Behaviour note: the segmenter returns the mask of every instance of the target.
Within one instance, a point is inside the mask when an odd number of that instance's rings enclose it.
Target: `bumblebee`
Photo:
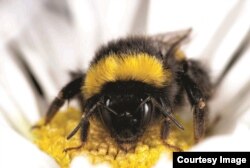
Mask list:
[[[167,138],[171,124],[176,125],[179,129],[184,129],[174,116],[173,113],[177,107],[183,106],[183,99],[187,96],[188,100],[193,108],[194,137],[197,142],[204,136],[207,111],[207,100],[209,99],[212,86],[208,74],[199,62],[185,58],[185,56],[180,47],[183,41],[189,37],[191,29],[179,31],[166,33],[147,37],[137,36],[111,41],[106,45],[102,46],[96,54],[87,71],[64,86],[51,104],[45,118],[45,124],[49,123],[65,101],[77,97],[80,99],[83,110],[83,114],[78,124],[67,137],[69,140],[80,128],[81,132],[80,137],[82,142],[81,146],[68,149],[66,150],[75,149],[81,147],[87,140],[90,123],[90,118],[93,117],[100,121],[116,142],[121,149],[126,150],[130,148],[128,144],[136,144],[147,128],[148,128],[155,122],[161,123],[161,137],[163,140]]]

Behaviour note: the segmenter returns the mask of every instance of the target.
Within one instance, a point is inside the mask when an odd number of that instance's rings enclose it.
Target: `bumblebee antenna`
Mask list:
[[[175,118],[171,112],[170,113],[168,109],[167,111],[167,108],[163,102],[162,99],[160,99],[162,104],[161,106],[154,98],[150,98],[151,101],[153,105],[157,107],[163,114],[164,116],[169,118],[179,129],[184,130],[184,128]]]
[[[152,97],[148,97],[142,101],[137,108],[137,110],[143,105],[148,102],[151,98]]]
[[[161,100],[160,98],[161,102],[162,105],[159,104],[156,99],[153,98],[149,96],[150,97],[148,97],[141,102],[137,109],[149,101],[151,101],[151,103],[161,111],[165,117],[168,117],[176,126],[182,130],[184,130],[184,128],[175,118],[171,112],[168,112],[173,110],[167,110],[167,108],[163,102],[162,98]]]
[[[118,113],[112,109],[101,103],[99,104],[110,112],[116,115],[118,115]]]

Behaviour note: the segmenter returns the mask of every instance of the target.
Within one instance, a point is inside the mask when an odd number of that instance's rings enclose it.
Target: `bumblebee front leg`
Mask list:
[[[168,136],[169,135],[170,123],[169,119],[164,119],[163,124],[162,122],[161,133],[161,139],[164,141]]]
[[[161,133],[161,138],[163,143],[166,147],[170,148],[175,151],[178,152],[184,151],[179,147],[174,145],[172,145],[167,142],[166,141],[167,138],[169,134],[170,130],[170,122],[171,122],[169,118],[165,118],[162,124]]]
[[[194,137],[196,142],[198,142],[204,136],[205,130],[205,126],[207,118],[207,112],[208,112],[206,104],[206,99],[207,95],[204,95],[209,92],[206,90],[208,87],[203,85],[208,85],[209,81],[209,79],[207,75],[203,69],[199,67],[196,66],[199,65],[194,63],[196,62],[189,61],[185,61],[183,67],[183,71],[181,75],[181,81],[182,85],[185,89],[188,96],[189,101],[193,108],[193,113],[194,133]],[[195,76],[196,80],[191,78],[193,77],[194,78]],[[197,83],[199,82],[197,81],[203,81],[201,82]]]
[[[44,125],[48,124],[53,118],[60,108],[61,107],[62,107],[66,100],[68,100],[72,98],[81,92],[81,88],[83,83],[84,76],[77,78],[72,81],[69,83],[64,87],[61,90],[51,104],[47,112],[45,117],[45,121]]]
[[[81,127],[80,139],[81,137],[81,144],[79,146],[75,146],[64,149],[64,152],[67,152],[73,150],[77,150],[81,148],[87,141],[87,140],[89,129],[90,124],[89,121],[90,116],[98,110],[97,108],[102,105],[100,102],[97,102],[93,107],[88,110],[87,108],[86,113],[86,114],[82,116],[80,121],[79,123],[74,129],[67,137],[67,141],[68,140],[74,136]]]
[[[90,124],[88,118],[85,118],[83,117],[80,122],[78,126],[69,134],[67,138],[68,140],[73,136],[75,135],[77,131],[81,128],[82,129],[81,132],[80,136],[81,142],[82,143],[78,146],[75,146],[67,148],[64,149],[64,152],[67,152],[73,150],[77,150],[83,147],[83,146],[87,141],[88,133]]]

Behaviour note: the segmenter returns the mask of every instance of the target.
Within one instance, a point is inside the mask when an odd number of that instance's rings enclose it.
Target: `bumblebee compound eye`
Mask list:
[[[152,104],[148,102],[145,103],[141,105],[140,106],[138,110],[138,113],[142,114],[141,115],[141,126],[143,126],[143,127],[148,124],[149,124],[149,123],[151,120],[152,113],[153,107],[152,109]]]
[[[105,126],[109,128],[110,127],[111,127],[112,122],[111,117],[112,119],[111,112],[112,114],[112,109],[109,108],[111,103],[111,99],[108,98],[104,100],[104,104],[103,105],[99,110],[101,120]]]
[[[112,103],[110,98],[106,98],[105,102],[105,106],[107,107],[111,107],[110,106]]]

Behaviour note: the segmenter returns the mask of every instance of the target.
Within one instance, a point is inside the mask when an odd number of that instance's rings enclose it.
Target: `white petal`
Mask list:
[[[36,146],[19,135],[9,128],[0,124],[0,140],[1,138],[0,145],[0,167],[3,168],[13,168],[17,167],[34,168],[59,168],[59,167],[55,161],[47,155],[39,150]]]
[[[87,69],[88,66],[90,62],[93,57],[95,52],[102,41],[101,27],[99,18],[98,17],[98,11],[96,6],[95,6],[93,1],[83,0],[71,0],[73,1],[68,1],[70,8],[72,12],[74,24],[76,27],[75,31],[78,35],[79,45],[81,47],[81,51],[80,55],[83,61],[79,61],[81,62],[83,67],[79,67],[82,68]]]
[[[133,28],[133,24],[137,22],[137,23],[141,22],[138,20],[144,20],[144,18],[148,16],[147,15],[143,16],[143,15],[136,16],[139,14],[136,12],[141,12],[142,15],[147,9],[142,7],[146,4],[150,2],[143,0],[136,1],[130,0],[123,0],[119,1],[111,0],[106,4],[106,9],[105,13],[102,14],[100,18],[102,25],[102,34],[105,36],[103,37],[104,41],[107,41],[119,37],[128,35],[128,33],[132,33],[135,34],[137,30],[138,31],[137,27],[131,30],[131,28]],[[142,33],[146,33],[144,32],[139,32]]]
[[[18,109],[12,99],[10,99],[9,94],[8,96],[6,92],[0,85],[0,95],[3,99],[0,104],[0,113],[1,117],[4,121],[5,124],[6,122],[9,126],[10,125],[17,131],[23,135],[27,137],[29,137],[31,136],[29,131],[30,125],[30,123],[29,123],[21,112],[20,109]]]
[[[161,168],[170,167],[168,168],[173,167],[173,162],[172,161],[167,154],[162,154],[159,160],[154,167],[155,168]]]
[[[244,125],[246,125],[249,130],[250,128],[250,107],[246,112],[246,113],[241,116],[239,120],[239,122],[243,124]]]
[[[151,2],[149,11],[148,28],[149,33],[156,33],[176,30],[181,29],[185,29],[189,27],[193,28],[195,32],[203,32],[199,35],[211,37],[211,33],[215,30],[222,19],[224,15],[226,15],[228,11],[236,1],[231,1],[229,2],[225,0],[219,1],[201,1],[197,0],[185,1],[177,0],[175,1],[157,0]],[[206,30],[206,34],[202,34],[205,32]],[[202,42],[204,44],[206,40]]]
[[[1,1],[0,4],[0,21],[1,25],[0,30],[0,45],[2,42],[4,43],[8,41],[19,33],[31,20],[34,15],[40,10],[41,6],[41,1],[23,0],[16,1],[14,0],[9,0],[7,1]]]
[[[86,157],[87,156],[77,156],[79,157],[75,157],[72,161],[70,167],[71,168],[81,168],[85,167],[90,168],[107,168],[111,167],[109,165],[104,163],[100,164],[94,165],[91,163],[89,161]]]
[[[147,16],[146,14],[148,1],[146,2],[143,0],[138,1],[128,0],[123,0],[118,2],[114,0],[93,1],[83,0],[68,1],[74,17],[74,21],[77,28],[77,33],[79,33],[79,37],[82,50],[81,56],[84,60],[84,68],[87,68],[89,63],[93,57],[96,51],[100,45],[109,41],[125,35],[139,33],[139,32],[144,34],[146,29],[146,25],[145,20]],[[142,15],[145,14],[145,16]]]
[[[83,70],[84,66],[83,61],[84,53],[89,56],[87,52],[89,50],[84,50],[84,45],[81,45],[79,36],[77,33],[74,21],[69,16],[65,16],[65,13],[61,12],[53,11],[54,7],[55,9],[64,11],[60,8],[67,8],[67,3],[64,1],[60,1],[60,6],[55,6],[59,2],[55,1],[44,1],[41,5],[42,9],[35,15],[29,25],[27,25],[17,37],[13,38],[12,42],[21,51],[24,58],[26,60],[34,74],[35,74],[45,93],[45,97],[49,100],[53,99],[56,95],[59,89],[63,87],[70,79],[69,75],[69,71]],[[85,46],[88,44],[90,44],[86,38],[83,38]],[[89,29],[93,29],[93,27],[88,27]]]
[[[238,120],[247,110],[250,106],[250,85],[249,87],[250,81],[249,71],[250,51],[250,46],[248,50],[236,64],[224,79],[214,96],[210,104],[211,113],[210,117],[212,119],[220,114],[221,118],[215,129],[215,132],[220,133],[227,132],[227,133],[231,132],[234,128]]]
[[[60,88],[58,84],[57,86],[54,78],[53,80],[51,73],[50,72],[50,64],[47,63],[45,58],[44,57],[43,53],[36,49],[27,47],[28,44],[29,46],[28,42],[24,42],[28,40],[26,39],[19,39],[21,40],[17,41],[21,51],[23,55],[22,56],[23,58],[27,63],[31,70],[35,76],[41,87],[44,92],[44,97],[45,95],[46,100],[52,100],[55,96]],[[57,69],[59,74],[61,68]],[[31,32],[33,30],[30,30],[30,34]],[[25,37],[23,38],[27,38],[29,37]],[[67,76],[66,73],[65,76]],[[66,72],[61,72],[64,73]]]
[[[79,67],[82,66],[79,59],[77,59],[80,55],[79,47],[78,43],[76,39],[76,35],[75,31],[71,25],[67,22],[66,18],[62,19],[62,18],[44,9],[43,11],[34,17],[34,19],[26,29],[17,38],[13,40],[18,48],[20,48],[24,58],[28,63],[38,80],[45,92],[45,95],[48,100],[50,100],[55,97],[58,91],[65,83],[69,81],[69,71],[75,70]],[[37,24],[37,19],[39,21]]]
[[[5,118],[9,120],[14,127],[22,133],[26,135],[28,134],[28,130],[30,129],[30,125],[34,124],[40,117],[35,95],[34,94],[32,89],[25,76],[21,71],[21,70],[13,60],[9,53],[4,50],[0,50],[0,52],[3,57],[2,61],[0,63],[1,67],[0,68],[0,93],[1,97],[0,106],[2,111],[0,113],[4,115]]]
[[[249,143],[250,141],[250,131],[248,126],[248,129],[245,125],[239,124],[241,125],[237,125],[237,126],[233,134],[232,134],[217,136],[212,137],[205,140],[190,150],[193,151],[249,151],[250,149]]]
[[[3,109],[2,108],[1,106],[0,109],[0,123],[4,126],[8,127],[9,125],[8,121],[6,119],[2,114]]]
[[[224,69],[226,65],[229,61],[230,59],[244,39],[249,32],[250,30],[250,1],[246,1],[242,0],[244,1],[238,1],[238,2],[233,8],[228,15],[221,24],[223,24],[221,26],[213,36],[213,38],[210,43],[212,43],[203,51],[203,55],[202,58],[206,57],[208,58],[204,60],[208,62],[206,63],[210,68],[210,73],[212,74],[214,80],[216,80]],[[224,39],[223,37],[224,34]]]

